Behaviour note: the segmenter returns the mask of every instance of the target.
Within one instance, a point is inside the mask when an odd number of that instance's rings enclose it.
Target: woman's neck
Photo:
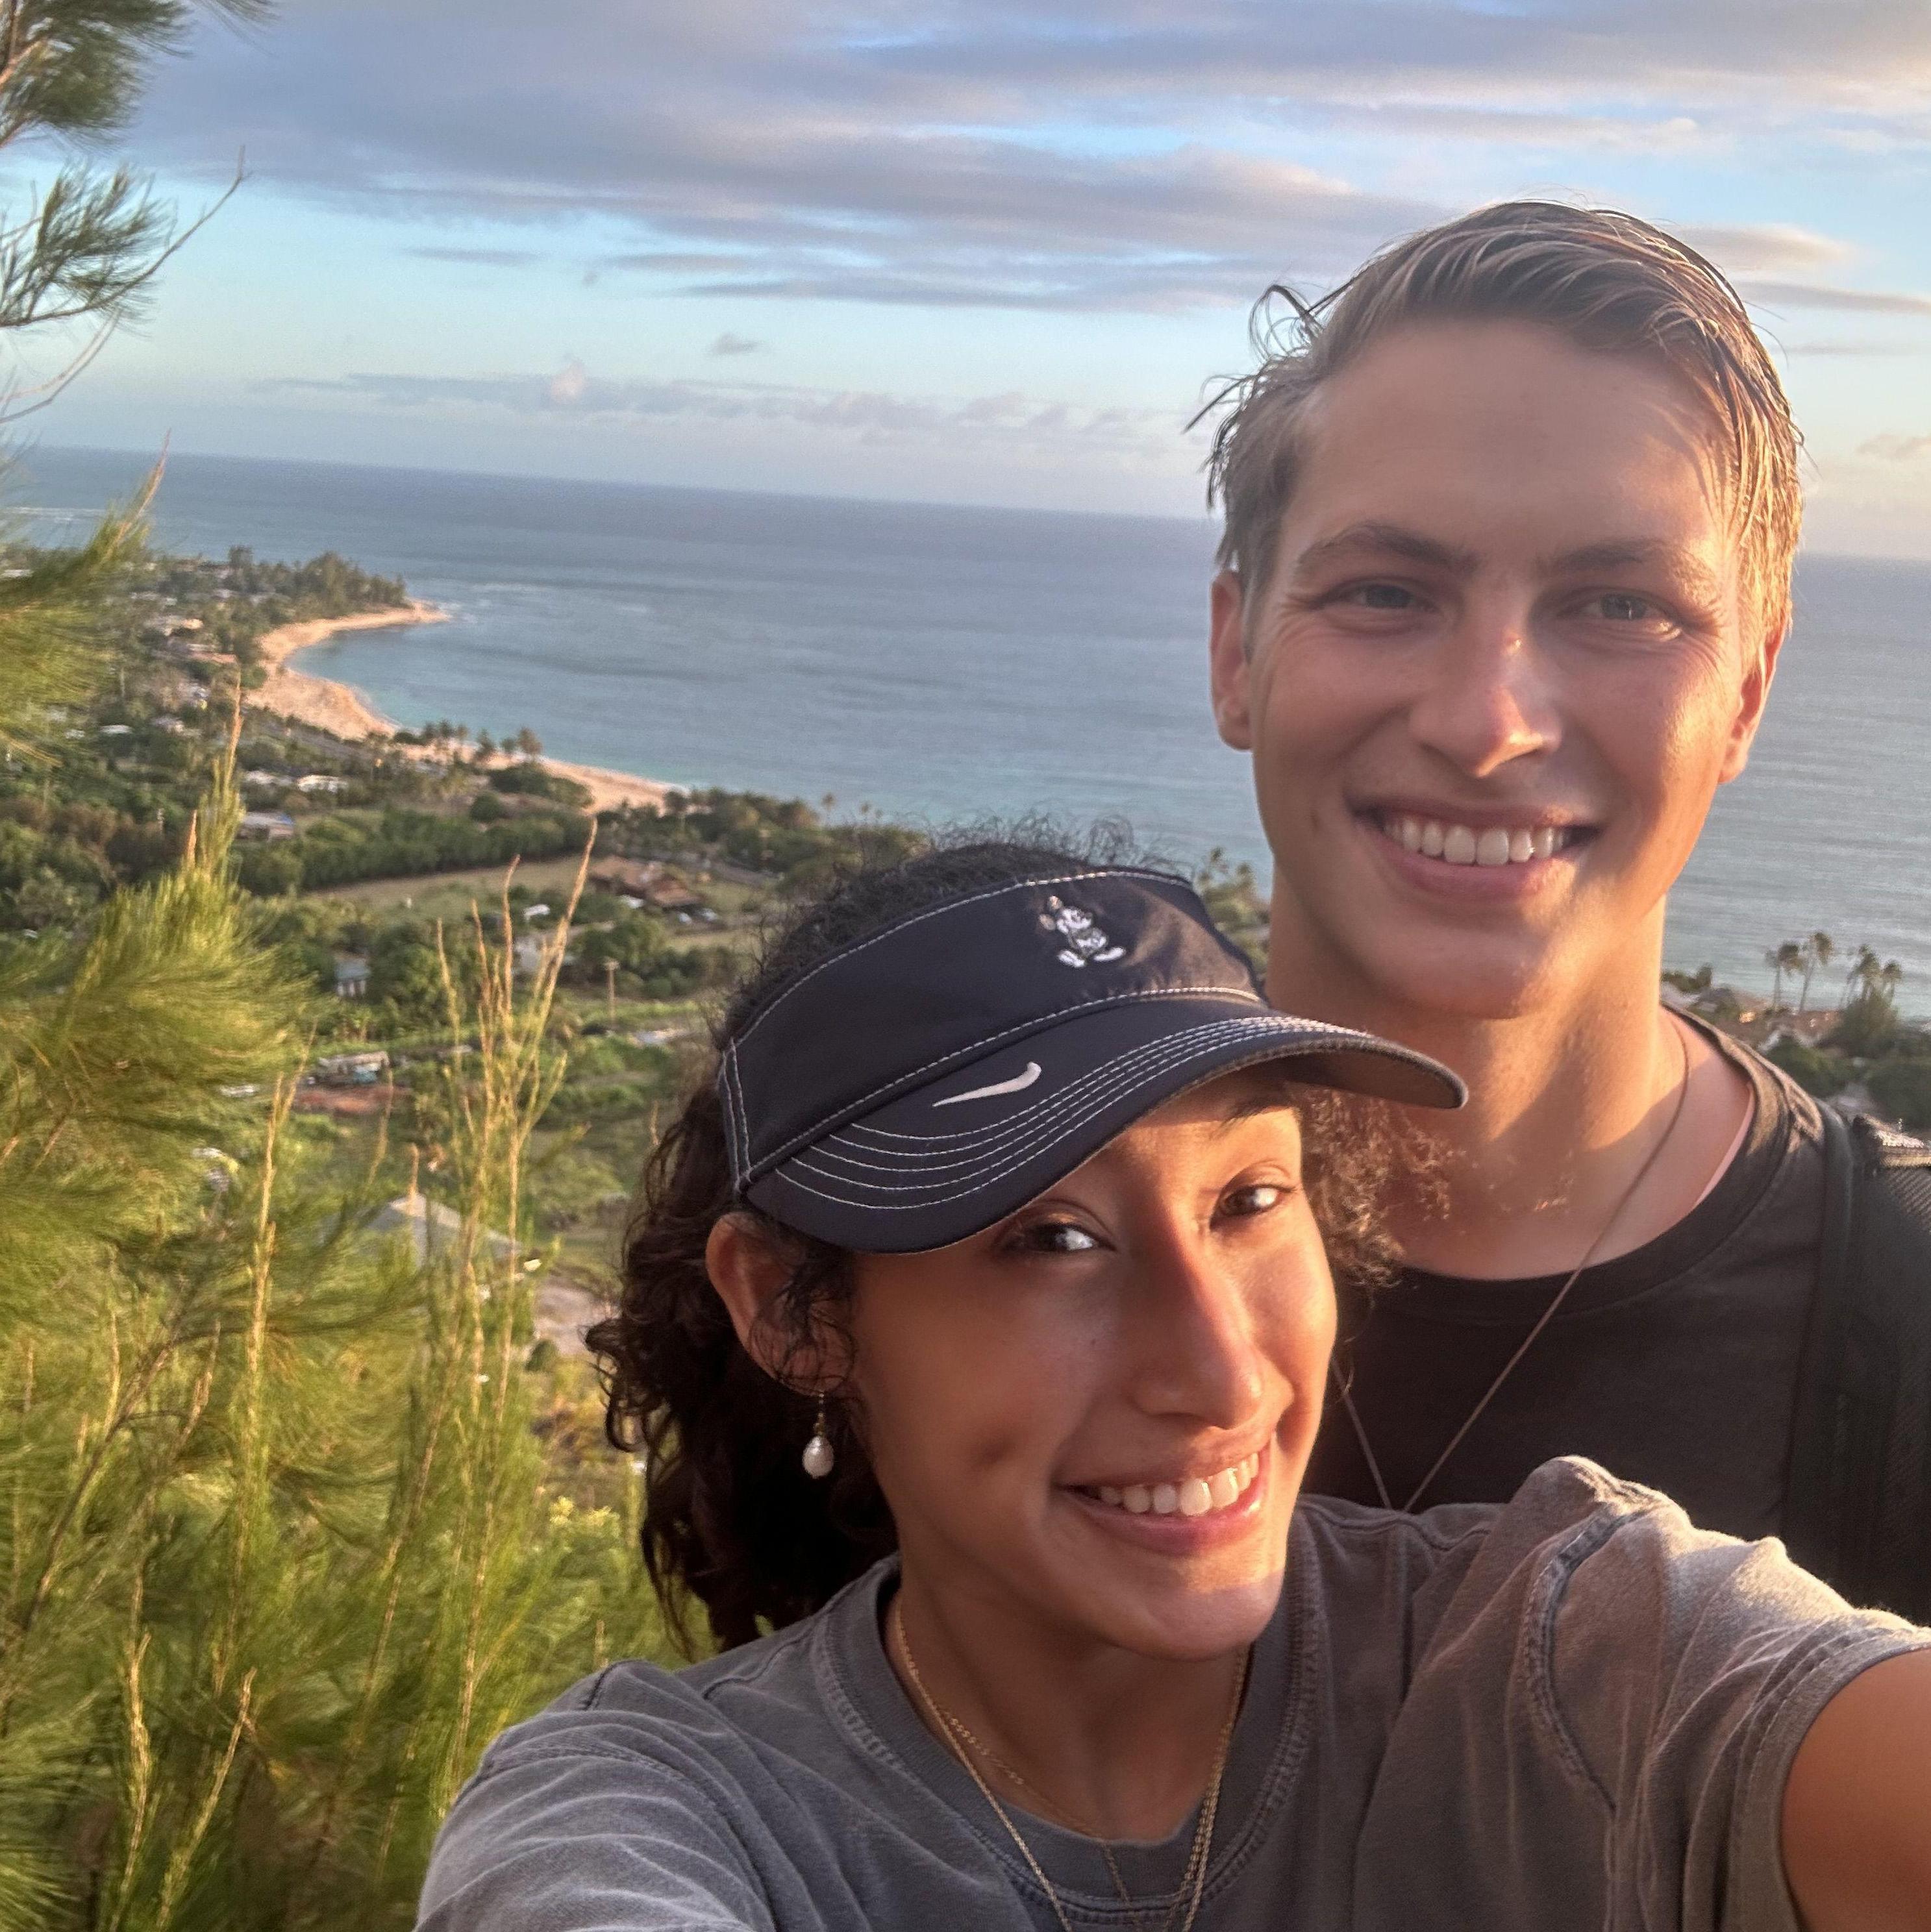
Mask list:
[[[907,1564],[887,1620],[887,1654],[915,1712],[950,1752],[964,1756],[1002,1801],[1090,1835],[1113,1840],[1161,1840],[1177,1829],[1200,1802],[1219,1761],[1245,1662],[1244,1652],[1197,1662],[1153,1660],[1070,1631],[1053,1630],[1012,1605],[923,1588],[915,1565]]]

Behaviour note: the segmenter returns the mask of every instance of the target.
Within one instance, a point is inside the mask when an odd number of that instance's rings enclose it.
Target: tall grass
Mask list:
[[[419,1103],[440,1191],[460,1214],[460,1232],[425,1251],[370,1233],[380,1160],[346,1188],[291,1124],[308,998],[262,951],[227,868],[238,806],[225,771],[178,872],[112,903],[91,936],[32,947],[0,964],[0,1932],[404,1927],[439,1818],[491,1735],[605,1659],[657,1644],[626,1500],[601,1509],[579,1502],[558,1431],[542,1428],[549,1390],[524,1370],[533,1287],[519,1230],[526,1143],[560,1076],[544,1035],[563,935],[530,986],[512,978],[507,938],[476,919],[443,955],[452,1056]]]

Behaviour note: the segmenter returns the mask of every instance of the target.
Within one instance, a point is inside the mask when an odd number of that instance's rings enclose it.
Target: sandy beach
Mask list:
[[[267,674],[265,682],[247,699],[250,706],[355,742],[392,736],[398,727],[347,686],[296,670],[289,662],[296,654],[341,632],[389,628],[450,621],[449,612],[419,599],[406,604],[340,617],[300,621],[265,632],[258,646]],[[659,805],[672,788],[644,777],[546,757],[539,760],[547,769],[583,784],[591,794],[590,810],[600,812],[624,805]],[[395,747],[411,760],[426,760],[435,755],[424,747]]]

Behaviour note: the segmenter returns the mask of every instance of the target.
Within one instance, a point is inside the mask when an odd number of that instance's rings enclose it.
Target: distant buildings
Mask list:
[[[237,836],[243,840],[273,842],[294,838],[298,830],[293,819],[284,812],[248,811],[242,814]]]
[[[369,1086],[378,1084],[390,1070],[389,1056],[385,1050],[348,1052],[320,1058],[310,1070],[316,1082],[324,1086],[344,1087]]]
[[[703,898],[671,870],[659,862],[605,858],[595,862],[587,878],[590,886],[662,911],[696,914],[708,910]]]
[[[336,958],[334,967],[335,992],[337,998],[359,999],[367,997],[369,982],[369,962],[364,957],[344,956]]]

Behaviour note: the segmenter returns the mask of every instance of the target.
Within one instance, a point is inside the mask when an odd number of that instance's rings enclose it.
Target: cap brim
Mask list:
[[[1050,1024],[833,1130],[782,1161],[746,1190],[751,1202],[797,1231],[860,1252],[910,1252],[947,1246],[993,1225],[1073,1171],[1146,1112],[1217,1075],[1265,1061],[1294,1060],[1293,1078],[1406,1104],[1452,1108],[1467,1098],[1461,1082],[1440,1063],[1395,1043],[1235,1000],[1173,998],[1131,1001]]]

